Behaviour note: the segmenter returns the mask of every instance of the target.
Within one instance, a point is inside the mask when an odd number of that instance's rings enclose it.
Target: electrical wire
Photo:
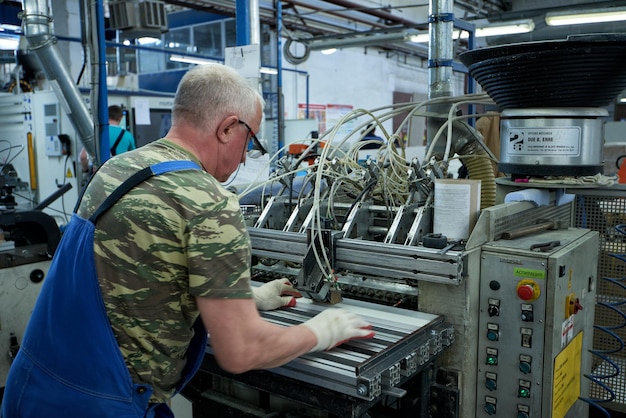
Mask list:
[[[343,226],[352,209],[365,198],[384,206],[387,213],[387,222],[390,223],[397,207],[406,204],[411,195],[411,187],[417,187],[421,193],[431,194],[433,188],[430,184],[439,174],[438,162],[433,161],[432,155],[436,144],[445,132],[447,137],[446,152],[442,162],[446,165],[452,158],[466,158],[474,163],[476,172],[484,171],[482,165],[491,165],[491,158],[496,158],[490,153],[486,156],[450,156],[451,148],[453,123],[468,118],[477,118],[485,114],[456,116],[456,111],[460,106],[470,103],[492,104],[492,100],[484,93],[452,97],[441,97],[419,102],[395,104],[369,110],[360,108],[352,110],[343,116],[333,127],[318,138],[310,140],[306,149],[297,157],[284,157],[288,144],[271,156],[267,164],[278,168],[265,180],[251,183],[238,193],[240,198],[256,190],[262,190],[260,205],[263,211],[266,200],[266,189],[279,181],[283,186],[279,193],[294,193],[293,187],[287,184],[296,176],[304,174],[305,178],[295,205],[299,205],[302,198],[304,185],[311,185],[312,189],[306,195],[311,202],[309,225],[301,225],[311,231],[311,247],[320,270],[329,281],[333,281],[333,273],[329,255],[324,250],[324,230],[329,219],[337,226]],[[418,179],[412,178],[413,167],[406,161],[404,149],[398,150],[394,144],[413,117],[435,117],[444,121],[434,137],[426,154],[420,170],[426,177]],[[364,165],[359,164],[359,151],[371,141],[363,141],[365,127],[374,123],[386,143],[375,151]],[[434,104],[451,104],[447,116],[427,111],[427,106]],[[405,115],[395,132],[390,132],[384,127],[384,123],[399,115]],[[339,202],[350,203],[350,208],[340,223],[336,212]],[[313,164],[303,167],[302,162],[314,154],[316,158]],[[482,141],[477,148],[487,148]],[[345,126],[351,126],[351,130],[346,133]]]

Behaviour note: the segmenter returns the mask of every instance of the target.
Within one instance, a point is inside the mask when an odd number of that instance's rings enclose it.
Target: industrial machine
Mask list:
[[[0,387],[3,388],[13,356],[16,354],[34,304],[47,273],[53,255],[61,238],[60,226],[67,223],[77,199],[79,187],[76,162],[77,146],[73,128],[52,90],[29,93],[0,95],[0,118],[3,128],[0,173],[0,353]]]
[[[255,262],[252,274],[260,281],[286,276],[308,298],[297,310],[265,315],[268,320],[289,324],[300,323],[328,305],[355,306],[380,332],[390,320],[410,323],[408,345],[383,333],[387,343],[377,349],[378,341],[342,346],[338,354],[311,354],[276,369],[231,377],[220,372],[210,354],[203,367],[203,378],[194,380],[187,394],[198,406],[197,417],[204,408],[247,409],[258,414],[297,410],[297,416],[399,416],[476,418],[516,416],[520,418],[583,418],[607,396],[602,360],[593,347],[598,265],[599,233],[572,226],[573,203],[562,199],[563,188],[548,189],[546,201],[495,202],[496,183],[479,137],[471,127],[453,118],[438,117],[425,113],[435,130],[423,162],[404,160],[392,145],[394,136],[386,136],[388,145],[366,161],[357,165],[358,145],[346,148],[346,140],[327,136],[311,142],[299,158],[285,157],[275,163],[279,169],[269,181],[281,185],[279,193],[261,194],[257,206],[245,206]],[[466,52],[461,59],[501,109],[501,171],[511,173],[513,180],[536,177],[596,175],[602,169],[602,120],[608,112],[600,107],[624,89],[624,75],[606,74],[619,66],[600,66],[604,73],[577,72],[585,79],[576,81],[578,86],[599,85],[594,81],[612,79],[600,90],[592,86],[586,95],[564,86],[563,67],[580,67],[568,60],[597,63],[624,60],[624,39],[613,36],[588,36],[555,43],[517,45]],[[437,230],[437,224],[463,224],[467,203],[477,196],[450,199],[450,208],[437,199],[437,185],[446,177],[447,159],[456,152],[474,179],[480,179],[480,215],[468,234],[450,239]],[[430,99],[431,109],[454,115],[455,98]],[[426,352],[426,333],[437,336],[443,349]],[[540,67],[551,80],[545,83],[529,67]],[[420,358],[415,373],[409,373],[409,358]],[[309,158],[305,176],[296,175],[304,158]],[[448,130],[445,145],[437,142],[445,126]],[[375,123],[390,117],[392,113],[374,116]],[[359,354],[356,368],[346,360]],[[484,96],[472,96],[464,100],[484,100]],[[409,113],[420,117],[419,105]],[[528,87],[534,81],[540,84],[535,90]],[[373,385],[371,370],[378,370]],[[400,371],[400,379],[393,378],[395,369]],[[243,198],[251,190],[239,190]]]
[[[0,312],[0,319],[2,327],[0,331],[0,379],[0,388],[4,391],[7,376],[12,360],[19,350],[20,342],[43,282],[48,272],[50,261],[46,260],[33,262],[31,258],[29,263],[17,266],[0,269],[0,293],[1,297]],[[4,257],[11,256],[6,251],[1,251],[0,256]],[[27,251],[32,251],[32,248],[21,248]],[[32,255],[36,257],[37,253]]]
[[[609,112],[605,108],[626,88],[626,77],[619,67],[626,63],[626,38],[622,33],[571,35],[564,40],[522,43],[465,52],[460,57],[470,73],[492,97],[500,109],[500,170],[512,176],[499,182],[505,189],[520,189],[518,181],[541,183],[542,190],[562,191],[571,185],[569,192],[575,194],[575,224],[600,232],[599,246],[592,252],[599,253],[597,303],[593,334],[594,372],[587,376],[592,383],[585,401],[605,415],[610,415],[603,407],[614,401],[623,402],[623,376],[621,372],[624,323],[622,317],[623,294],[620,289],[623,278],[623,190],[613,185],[612,170],[612,161],[605,161],[604,145],[608,135]],[[579,381],[566,373],[558,375],[557,370],[566,361],[560,353],[543,372],[550,371],[553,379],[544,381],[552,391],[543,390],[552,397],[552,410],[546,410],[546,397],[541,398],[543,413],[561,416],[574,395],[568,392],[570,386],[578,387]],[[559,322],[561,314],[555,310],[553,324],[563,328],[562,345],[566,339],[566,329],[576,329],[577,323]],[[554,295],[566,298],[576,306],[577,296],[558,286]],[[578,357],[578,347],[562,351]],[[558,347],[558,339],[543,342]],[[509,399],[504,403],[510,410],[513,401]],[[497,408],[486,400],[490,408]],[[546,311],[548,317],[554,314]]]
[[[42,203],[46,206],[43,210],[62,224],[66,223],[77,199],[80,185],[77,172],[81,171],[77,164],[77,156],[81,146],[62,104],[52,90],[31,93],[7,94],[0,95],[0,120],[3,125],[3,164],[0,172],[2,181],[0,201],[9,209],[25,210],[35,208]],[[57,195],[61,189],[63,193],[47,205],[45,201],[51,196]]]
[[[484,207],[468,239],[449,240],[432,230],[436,208],[431,202],[440,167],[436,164],[400,163],[390,149],[382,150],[375,160],[360,166],[355,159],[332,158],[333,146],[325,145],[316,163],[307,165],[304,183],[312,186],[294,194],[290,172],[276,174],[282,190],[264,198],[262,207],[245,206],[253,252],[253,278],[260,282],[286,276],[307,297],[294,308],[261,313],[267,320],[286,325],[301,323],[327,307],[337,305],[357,312],[373,324],[378,336],[373,340],[346,344],[331,352],[309,354],[275,369],[232,376],[221,371],[209,351],[202,370],[183,394],[193,401],[195,416],[202,417],[204,410],[252,411],[256,414],[284,411],[302,416],[388,416],[453,417],[470,418],[496,416],[541,417],[581,417],[589,408],[580,398],[588,395],[589,381],[583,376],[592,372],[591,348],[596,279],[598,233],[570,227],[571,206],[551,204],[539,207],[531,202],[515,202]],[[554,229],[536,229],[539,220],[549,220]],[[294,162],[282,162],[278,166],[292,171]],[[405,173],[404,184],[394,173]]]
[[[590,381],[582,376],[581,371],[590,371],[595,298],[597,282],[596,273],[597,264],[589,265],[586,256],[598,250],[598,234],[583,230],[569,229],[548,232],[511,241],[501,240],[483,245],[481,259],[480,304],[478,347],[477,416],[559,417],[564,416],[587,416],[586,405],[578,400],[579,396],[589,393]]]
[[[619,367],[612,367],[608,357],[593,349],[597,287],[605,286],[598,277],[599,232],[570,226],[582,224],[573,218],[575,202],[563,200],[563,184],[545,185],[546,201],[523,200],[496,204],[496,185],[478,135],[460,120],[430,115],[431,143],[423,161],[405,161],[391,144],[357,166],[358,145],[343,153],[331,150],[345,148],[346,139],[338,141],[332,135],[310,143],[299,158],[278,160],[274,181],[281,186],[280,192],[260,197],[257,207],[246,207],[255,260],[254,273],[259,281],[286,276],[308,299],[303,312],[337,303],[349,307],[356,299],[365,305],[359,312],[376,324],[393,314],[422,327],[425,317],[434,320],[427,328],[443,337],[443,351],[430,353],[426,364],[412,375],[406,373],[406,351],[397,350],[393,339],[384,350],[403,378],[391,379],[391,370],[382,367],[380,393],[363,384],[356,369],[348,368],[349,382],[339,387],[334,371],[346,369],[341,356],[357,352],[358,346],[344,346],[339,359],[311,355],[274,370],[237,376],[225,376],[208,361],[204,369],[212,384],[196,384],[190,397],[215,407],[223,394],[240,395],[236,387],[256,391],[258,396],[245,396],[246,404],[266,412],[279,410],[273,398],[279,396],[308,409],[299,416],[316,416],[314,411],[340,416],[398,416],[483,418],[516,416],[520,418],[588,417],[590,406],[606,412],[600,405],[613,395],[608,379],[619,375]],[[501,110],[499,171],[511,174],[510,182],[519,188],[525,185],[514,180],[569,178],[574,185],[578,176],[595,176],[602,172],[603,123],[608,113],[603,107],[626,87],[625,75],[618,70],[624,63],[626,40],[622,35],[586,35],[560,41],[522,44],[468,51],[460,58]],[[480,216],[468,235],[451,239],[438,232],[436,223],[458,224],[472,196],[449,200],[457,206],[445,207],[436,195],[438,180],[446,179],[446,161],[456,152],[474,179],[481,179]],[[439,97],[429,100],[430,109],[452,115],[457,103]],[[303,159],[309,157],[303,184],[311,187],[294,190],[296,172]],[[290,325],[307,319],[301,311],[279,313]],[[375,364],[379,359],[370,346],[358,351],[370,357],[365,364]],[[421,353],[418,327],[410,356]],[[588,219],[593,208],[575,209]],[[436,143],[446,127],[446,145]],[[377,124],[393,114],[374,115]],[[603,309],[621,302],[600,303]],[[419,105],[409,113],[420,117]],[[485,97],[474,96],[465,99],[479,101]],[[612,325],[602,326],[608,336]],[[307,396],[314,391],[324,398]],[[386,136],[389,145],[395,137]]]

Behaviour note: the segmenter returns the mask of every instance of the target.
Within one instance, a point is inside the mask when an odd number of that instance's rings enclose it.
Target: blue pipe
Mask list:
[[[100,162],[101,164],[110,158],[110,148],[108,122],[108,97],[106,71],[106,54],[104,8],[104,4],[103,0],[97,0],[95,9],[96,27],[97,32],[98,52],[97,60],[98,72],[97,109],[98,127],[100,134]]]
[[[250,13],[249,0],[236,0],[236,45],[238,46],[249,45],[251,40],[250,17]]]
[[[281,35],[283,22],[282,9],[282,0],[276,0],[276,5],[277,27],[276,31],[277,37],[277,98],[278,106],[277,123],[278,121],[277,130],[278,133],[277,138],[277,148],[281,150],[284,145],[284,130],[283,126],[284,120],[284,108],[283,93],[282,89],[283,85],[282,47]]]

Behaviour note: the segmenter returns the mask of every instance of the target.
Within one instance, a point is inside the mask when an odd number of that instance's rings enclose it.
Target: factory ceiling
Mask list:
[[[282,5],[282,14],[283,36],[287,38],[304,39],[310,38],[321,39],[343,38],[363,34],[377,35],[409,29],[428,31],[429,0],[388,0],[384,1],[330,0],[283,0]],[[530,33],[502,36],[493,36],[479,40],[478,46],[503,44],[516,42],[563,39],[572,34],[595,33],[626,33],[626,22],[604,23],[554,27],[546,25],[545,18],[547,12],[598,9],[610,7],[626,7],[626,0],[455,0],[454,5],[454,14],[456,18],[480,26],[490,25],[514,21],[533,20],[534,30]],[[178,8],[182,7],[230,16],[235,16],[235,2],[231,0],[164,0],[168,7]],[[275,26],[277,19],[273,0],[259,0],[259,14],[262,22]]]

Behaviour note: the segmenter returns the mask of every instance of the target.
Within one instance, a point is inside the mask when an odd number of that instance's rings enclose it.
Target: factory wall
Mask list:
[[[428,76],[427,69],[421,67],[421,62],[417,61],[413,64],[398,64],[396,58],[387,58],[375,49],[368,49],[367,54],[364,48],[350,48],[340,50],[330,55],[325,55],[319,52],[313,51],[308,60],[295,68],[309,73],[310,103],[325,103],[348,104],[368,109],[391,104],[394,91],[428,94]],[[292,117],[295,103],[304,100],[302,83],[304,79],[302,75],[290,76],[288,71],[284,76],[285,109],[287,118]]]
[[[309,102],[313,105],[335,104],[370,110],[392,105],[394,92],[410,94],[413,101],[420,102],[428,98],[429,80],[429,72],[423,59],[394,55],[389,57],[383,52],[374,48],[355,47],[340,50],[330,55],[325,55],[320,52],[312,51],[308,60],[297,66],[285,66],[300,72],[284,71],[283,76],[284,113],[285,119],[296,119],[299,115],[298,104],[306,102],[306,79],[308,74],[309,88]],[[421,145],[424,127],[424,118],[415,118],[414,124],[419,126],[409,130],[411,145]],[[453,73],[454,95],[464,94],[465,75],[461,73]],[[393,133],[392,119],[382,124],[389,133]]]

